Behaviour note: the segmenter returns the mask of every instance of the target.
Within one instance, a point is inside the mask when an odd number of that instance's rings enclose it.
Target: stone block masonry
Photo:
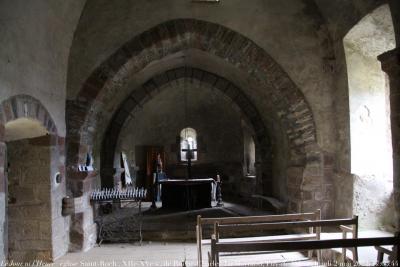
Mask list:
[[[6,149],[6,144],[0,141],[0,261],[5,259],[7,254],[7,247],[6,243],[7,239],[6,235],[4,235],[5,231],[6,228],[7,230],[6,209],[6,176],[5,171]],[[0,124],[0,133],[2,128],[3,129],[4,129],[3,125]],[[1,137],[1,132],[0,134],[0,139]]]
[[[400,207],[400,150],[400,114],[398,108],[400,105],[400,95],[399,91],[400,85],[400,48],[387,52],[379,56],[378,58],[381,62],[382,66],[382,70],[388,74],[390,85],[391,123],[392,136],[393,152],[393,177],[394,199],[396,214],[396,227],[398,231],[400,228],[400,213],[399,215]]]
[[[9,170],[8,177],[8,191],[9,201],[7,210],[8,218],[8,223],[9,259],[26,262],[36,260],[50,261],[52,257],[51,226],[51,219],[50,172],[51,153],[49,146],[41,146],[29,144],[29,140],[22,140],[7,143],[8,153]]]
[[[61,211],[62,199],[66,194],[65,178],[61,177],[61,182],[57,183],[54,177],[63,167],[64,158],[63,153],[63,142],[59,143],[59,138],[55,136],[44,136],[38,138],[7,142],[8,160],[10,166],[8,176],[8,195],[9,203],[7,204],[8,226],[8,257],[15,261],[30,262],[34,260],[40,260],[46,262],[51,261],[63,255],[68,251],[69,237],[69,217],[63,217]]]

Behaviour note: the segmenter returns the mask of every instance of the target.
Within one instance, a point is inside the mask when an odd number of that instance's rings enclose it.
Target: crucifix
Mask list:
[[[187,141],[188,145],[186,149],[182,149],[182,152],[186,152],[187,166],[187,179],[191,179],[192,178],[191,173],[191,166],[192,160],[194,156],[194,153],[192,153],[198,150],[194,148],[192,149],[190,144],[189,141]]]

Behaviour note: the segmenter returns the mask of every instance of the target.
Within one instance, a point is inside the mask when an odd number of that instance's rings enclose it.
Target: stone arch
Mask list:
[[[32,119],[36,120],[47,130],[49,134],[57,135],[57,131],[56,126],[53,120],[45,107],[41,103],[40,101],[28,95],[17,95],[4,100],[0,105],[0,124],[4,127],[6,123],[19,119],[24,118]],[[3,134],[0,134],[0,141],[4,141],[4,131]]]
[[[69,135],[75,149],[69,152],[72,162],[68,165],[75,165],[84,158],[86,142],[81,142],[80,132],[86,132],[90,119],[90,114],[96,113],[93,107],[101,104],[105,97],[104,89],[112,83],[121,83],[128,73],[135,73],[150,63],[182,50],[191,48],[205,51],[225,60],[239,69],[249,74],[252,79],[267,88],[272,88],[269,92],[271,101],[276,108],[277,113],[287,128],[287,133],[290,145],[295,154],[307,154],[308,144],[316,143],[316,130],[311,109],[301,92],[276,62],[262,49],[253,42],[242,35],[218,24],[192,19],[178,19],[163,23],[133,38],[124,45],[93,71],[84,84],[75,101],[69,101],[67,108],[68,127]],[[79,153],[83,156],[77,158],[73,156]]]
[[[271,139],[262,119],[258,111],[241,89],[231,82],[217,75],[197,68],[187,67],[179,67],[181,68],[172,69],[153,77],[147,81],[141,86],[132,91],[114,114],[106,132],[102,145],[101,163],[102,177],[102,186],[114,186],[110,183],[113,172],[113,165],[115,150],[119,135],[124,123],[134,109],[143,105],[162,90],[165,90],[167,84],[183,79],[187,79],[194,80],[205,83],[220,91],[228,97],[240,110],[254,130],[254,138],[262,151],[261,156],[271,151]]]
[[[60,224],[64,219],[61,214],[61,206],[62,198],[65,194],[64,163],[64,138],[58,136],[57,129],[52,117],[40,101],[30,95],[16,95],[4,100],[0,104],[0,205],[5,206],[3,220],[0,224],[2,235],[0,239],[4,249],[1,257],[4,258],[8,255],[14,260],[31,260],[36,259],[46,261],[50,261],[68,251],[67,245],[54,247],[56,243],[66,238],[67,232],[63,229],[54,230],[56,225]],[[18,138],[6,139],[6,132],[11,130],[7,127],[14,122],[20,122],[23,130],[25,126],[32,126],[31,121],[45,130],[33,134],[18,135]],[[10,161],[14,170],[19,169],[22,174],[14,172],[12,177],[21,183],[13,185],[8,181],[12,172],[6,172],[7,156],[10,156]],[[25,240],[39,240],[38,235],[49,237],[39,241],[44,245],[39,248],[33,248],[25,245]],[[13,245],[8,251],[8,221],[12,222],[9,226],[21,228],[17,231],[10,229],[12,235]],[[20,212],[7,215],[7,208],[14,209],[18,208]],[[16,232],[24,232],[28,229],[29,234],[20,236]],[[8,190],[12,185],[13,195]],[[61,177],[61,180],[56,181],[55,176]],[[19,207],[12,206],[14,200]],[[30,218],[24,218],[25,214],[30,214]],[[25,179],[26,174],[29,173],[29,179]],[[11,199],[11,203],[7,204],[7,199]],[[47,226],[38,228],[42,224]]]
[[[127,79],[157,61],[190,49],[202,51],[226,62],[244,74],[246,78],[264,88],[270,102],[286,133],[286,137],[289,149],[289,165],[287,171],[287,178],[291,188],[288,195],[290,199],[288,204],[291,211],[310,210],[323,206],[323,214],[330,213],[332,201],[331,181],[324,181],[324,156],[317,142],[316,128],[312,111],[303,94],[281,67],[259,46],[244,36],[225,27],[214,23],[193,19],[175,19],[158,25],[142,33],[128,41],[96,68],[86,80],[76,98],[67,102],[67,139],[68,143],[67,162],[69,176],[77,185],[72,187],[78,189],[73,192],[76,196],[81,196],[84,188],[90,187],[81,179],[73,179],[84,175],[78,172],[78,165],[83,163],[89,150],[93,144],[93,134],[96,130],[96,115],[120,88],[126,85]],[[319,192],[316,196],[313,191]]]

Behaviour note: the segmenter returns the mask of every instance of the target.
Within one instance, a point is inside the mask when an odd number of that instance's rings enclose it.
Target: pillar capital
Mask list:
[[[381,67],[383,71],[390,75],[395,74],[400,72],[400,48],[396,48],[394,49],[386,52],[378,56],[378,59],[381,63]]]

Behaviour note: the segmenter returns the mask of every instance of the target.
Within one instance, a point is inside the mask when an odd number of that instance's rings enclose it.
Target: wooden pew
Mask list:
[[[346,239],[348,238],[348,234],[351,234],[353,239],[359,238],[358,237],[358,223],[352,227],[347,226],[343,225],[340,225],[340,229],[342,230],[342,239]],[[358,254],[357,247],[353,247],[349,249],[352,251],[353,258],[353,262],[358,262]],[[345,262],[347,257],[346,253],[348,248],[343,247],[342,250],[342,261]]]
[[[353,227],[348,229],[356,229],[353,231],[357,232],[358,226],[358,218],[356,215],[355,217],[348,219],[325,220],[303,221],[270,222],[264,223],[250,223],[224,224],[217,222],[214,223],[214,234],[212,235],[211,254],[211,262],[219,263],[219,252],[215,252],[215,243],[222,244],[233,244],[240,244],[269,243],[274,243],[280,241],[288,242],[289,239],[272,239],[269,237],[265,237],[265,239],[251,240],[253,239],[243,240],[240,238],[221,238],[221,234],[235,232],[256,230],[260,231],[265,230],[286,230],[302,228],[310,229],[310,233],[314,233],[313,229],[316,229],[316,236],[313,238],[303,237],[297,239],[295,235],[292,240],[308,240],[312,239],[316,240],[320,240],[321,227],[341,227],[350,225]],[[353,248],[353,258],[354,260],[358,259],[356,248]],[[321,252],[319,249],[317,252],[318,261],[321,261]],[[310,252],[309,250],[309,257],[311,257]],[[344,235],[344,239],[348,236]]]
[[[213,260],[210,266],[219,266],[219,253],[236,252],[259,252],[270,251],[274,252],[283,251],[290,251],[313,250],[318,249],[341,248],[345,248],[369,246],[378,246],[389,245],[393,246],[393,264],[397,264],[400,262],[400,233],[396,233],[395,237],[364,238],[340,239],[318,240],[295,241],[277,242],[254,242],[248,243],[234,242],[226,243],[218,242],[215,236],[212,237],[212,254]],[[391,265],[396,266],[398,265]]]
[[[382,263],[384,259],[384,254],[387,254],[389,258],[390,261],[394,260],[395,256],[395,252],[394,248],[391,250],[382,246],[378,246],[378,245],[374,247],[377,251],[378,252],[377,257],[377,264],[380,266]]]
[[[257,223],[279,222],[290,221],[302,221],[321,220],[321,213],[319,209],[314,212],[306,213],[285,214],[279,215],[250,216],[234,217],[206,218],[202,218],[199,214],[197,218],[196,233],[197,244],[198,250],[198,266],[201,267],[202,265],[202,244],[211,244],[211,239],[203,239],[203,227],[208,225],[209,226],[214,226],[215,223],[226,225]],[[311,232],[312,228],[309,228],[309,238],[319,239],[319,235],[318,230]],[[303,234],[302,239],[307,238]],[[242,241],[246,241],[243,238]],[[299,234],[298,238],[301,236]],[[295,237],[292,238],[295,239]]]

